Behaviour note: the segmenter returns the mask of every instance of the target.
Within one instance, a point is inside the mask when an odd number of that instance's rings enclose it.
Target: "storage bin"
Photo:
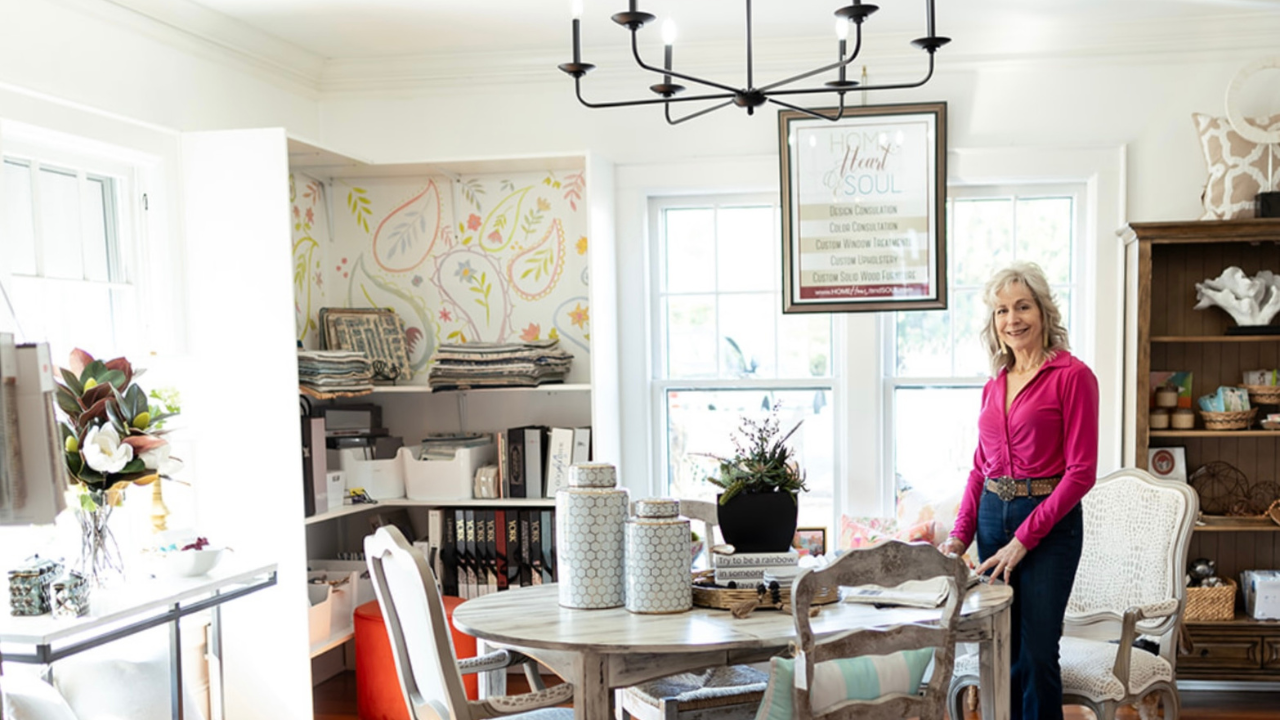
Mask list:
[[[308,580],[317,579],[326,581],[331,589],[329,605],[331,619],[329,629],[330,634],[352,627],[354,609],[364,603],[375,599],[375,594],[365,563],[361,561],[311,560],[309,564]]]
[[[1225,621],[1234,619],[1235,599],[1237,586],[1234,581],[1224,577],[1225,585],[1214,587],[1187,587],[1187,602],[1185,617],[1186,621]]]
[[[332,597],[330,585],[323,583],[312,584],[308,583],[308,594],[310,603],[309,612],[309,630],[310,644],[314,646],[327,640],[331,633]]]
[[[363,488],[370,497],[376,500],[405,498],[405,486],[401,454],[406,451],[402,447],[394,459],[364,460],[364,450],[357,448],[343,448],[336,450],[328,450],[329,467],[342,469],[346,476],[346,489]]]
[[[457,448],[453,461],[420,461],[421,447],[401,448],[398,455],[403,465],[406,497],[412,500],[468,500],[472,498],[472,484],[477,468],[497,463],[496,444],[491,443],[476,447]]]

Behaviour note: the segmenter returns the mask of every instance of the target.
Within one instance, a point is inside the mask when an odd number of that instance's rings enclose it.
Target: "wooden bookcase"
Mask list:
[[[1150,371],[1191,371],[1193,400],[1223,385],[1241,385],[1243,370],[1280,368],[1280,335],[1226,335],[1234,321],[1221,309],[1194,310],[1197,282],[1216,277],[1226,268],[1235,265],[1251,276],[1264,269],[1280,273],[1280,219],[1151,223],[1132,223],[1124,232],[1130,287],[1126,327],[1129,352],[1129,387],[1133,388],[1126,436],[1133,451],[1130,461],[1146,469],[1149,447],[1184,446],[1189,475],[1209,461],[1225,461],[1240,469],[1252,484],[1280,479],[1280,433],[1254,428],[1236,431],[1206,431],[1198,415],[1194,430],[1149,430]],[[1187,622],[1189,642],[1179,655],[1178,678],[1199,680],[1280,680],[1280,622],[1258,622],[1245,615],[1238,596],[1236,618],[1227,622]],[[1189,557],[1215,559],[1219,575],[1238,580],[1241,570],[1280,568],[1280,525],[1241,522],[1197,527],[1191,542]]]

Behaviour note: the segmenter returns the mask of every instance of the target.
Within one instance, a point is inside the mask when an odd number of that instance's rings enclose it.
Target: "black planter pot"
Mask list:
[[[769,492],[765,493],[738,493],[725,504],[718,504],[717,513],[720,530],[726,543],[733,545],[738,552],[781,552],[791,548],[797,525],[798,507],[795,494]]]

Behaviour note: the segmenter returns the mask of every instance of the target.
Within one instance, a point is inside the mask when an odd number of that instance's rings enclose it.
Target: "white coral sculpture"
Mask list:
[[[1199,310],[1214,306],[1222,308],[1241,326],[1267,325],[1280,310],[1280,277],[1267,270],[1260,271],[1254,278],[1248,278],[1240,268],[1232,266],[1225,269],[1219,277],[1196,284],[1198,302],[1194,308]]]

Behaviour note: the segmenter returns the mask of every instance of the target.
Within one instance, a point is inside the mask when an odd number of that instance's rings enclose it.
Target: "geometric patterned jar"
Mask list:
[[[600,609],[618,607],[624,605],[624,538],[629,496],[628,490],[616,487],[616,469],[610,464],[589,463],[571,465],[569,485],[557,491],[555,524],[559,603],[562,607],[580,609]]]
[[[633,613],[652,614],[676,613],[691,610],[692,604],[690,544],[691,543],[690,521],[679,517],[679,502],[674,499],[640,499],[636,503],[636,517],[628,519],[626,530],[626,555],[627,573],[626,608]]]

